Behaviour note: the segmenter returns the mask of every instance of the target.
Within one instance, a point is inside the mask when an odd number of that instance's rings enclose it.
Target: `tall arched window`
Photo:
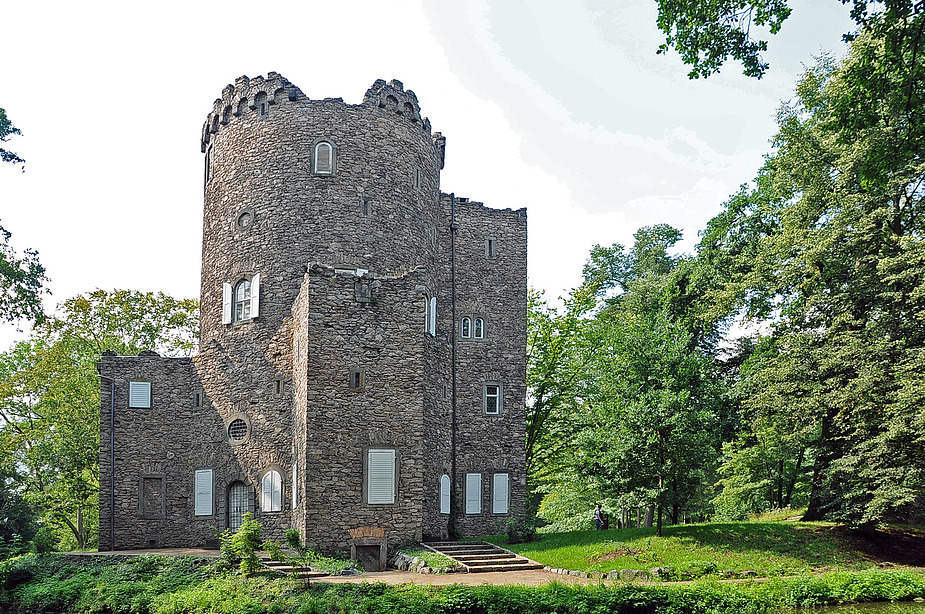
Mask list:
[[[335,167],[335,151],[333,145],[325,141],[315,144],[313,155],[313,171],[315,175],[333,175]]]
[[[261,508],[263,512],[277,512],[282,510],[282,487],[281,476],[279,472],[275,470],[269,470],[263,477],[261,481]]]
[[[484,319],[477,316],[474,320],[473,337],[477,339],[483,339],[485,335],[484,334]]]
[[[235,286],[234,297],[234,322],[251,319],[251,281],[246,279],[241,281]]]
[[[460,326],[460,336],[463,338],[470,338],[472,334],[471,327],[472,321],[470,317],[466,316],[462,318]]]

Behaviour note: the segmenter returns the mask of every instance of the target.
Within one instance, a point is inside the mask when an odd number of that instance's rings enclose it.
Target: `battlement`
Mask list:
[[[201,152],[205,152],[212,135],[218,132],[220,126],[228,124],[232,117],[238,117],[248,109],[254,110],[263,102],[273,105],[283,100],[293,101],[306,97],[300,89],[276,72],[269,72],[266,78],[259,76],[252,79],[245,75],[236,79],[234,85],[228,84],[223,88],[221,98],[216,99],[202,129]]]
[[[393,112],[406,118],[413,122],[420,122],[422,130],[429,134],[431,130],[431,125],[429,119],[421,117],[420,107],[415,93],[410,90],[405,90],[402,82],[394,79],[388,82],[382,79],[377,79],[365,94],[363,103]]]

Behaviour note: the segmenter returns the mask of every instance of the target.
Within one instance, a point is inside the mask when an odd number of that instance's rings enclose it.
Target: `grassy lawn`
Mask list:
[[[672,567],[682,577],[719,577],[724,569],[740,575],[749,570],[760,576],[792,575],[835,570],[860,570],[883,566],[903,566],[903,561],[891,562],[871,555],[857,539],[844,529],[825,523],[739,522],[684,525],[664,528],[662,538],[655,537],[654,529],[623,529],[544,534],[539,541],[506,546],[504,536],[490,536],[485,539],[549,566],[575,570],[608,572],[612,570]],[[925,547],[925,530],[905,527],[902,531],[904,537],[918,539]]]

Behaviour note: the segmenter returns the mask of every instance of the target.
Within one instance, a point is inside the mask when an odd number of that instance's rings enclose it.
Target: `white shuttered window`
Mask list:
[[[213,469],[200,469],[195,471],[195,480],[194,514],[197,516],[211,516],[213,513]]]
[[[251,282],[250,307],[250,317],[254,318],[258,317],[259,313],[260,279],[260,273],[253,275]]]
[[[369,450],[367,462],[367,504],[395,504],[395,464],[396,454],[395,450]]]
[[[297,464],[294,463],[292,469],[292,508],[296,508],[298,504],[298,493],[297,470]]]
[[[440,483],[440,514],[450,514],[450,493],[451,483],[448,475],[445,474],[441,476]]]
[[[222,322],[224,324],[231,324],[232,322],[233,288],[231,283],[223,283]]]
[[[261,483],[261,507],[263,512],[276,512],[281,511],[282,507],[281,477],[279,472],[275,470],[270,470],[264,476]]]
[[[493,474],[492,505],[492,514],[507,514],[509,511],[509,475],[506,473]]]
[[[466,503],[465,514],[481,514],[481,473],[468,473],[466,476]]]
[[[129,383],[129,408],[151,408],[151,384],[147,382],[134,381]]]

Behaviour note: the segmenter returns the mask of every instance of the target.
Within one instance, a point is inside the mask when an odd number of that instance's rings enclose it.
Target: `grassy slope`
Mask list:
[[[490,536],[488,540],[549,566],[580,570],[605,572],[622,569],[648,569],[654,567],[671,567],[680,572],[690,572],[695,577],[709,576],[707,569],[757,572],[759,576],[792,575],[836,569],[858,570],[876,567],[890,562],[871,557],[857,541],[838,528],[822,523],[741,522],[737,523],[715,523],[666,527],[661,538],[654,537],[654,529],[630,529],[544,534],[538,542],[505,546],[503,536]],[[925,549],[925,530],[905,528],[903,533],[919,537]]]

